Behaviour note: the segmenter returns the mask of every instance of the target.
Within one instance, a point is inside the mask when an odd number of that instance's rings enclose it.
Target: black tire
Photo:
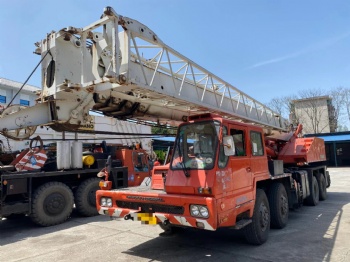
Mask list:
[[[327,188],[330,187],[331,183],[331,179],[329,173],[329,171],[326,171],[327,183]]]
[[[35,191],[33,195],[32,207],[32,211],[30,216],[33,222],[39,225],[44,226],[50,226],[62,223],[66,221],[71,214],[73,207],[73,194],[70,188],[66,185],[60,182],[49,182],[38,187]]]
[[[161,223],[159,224],[158,224],[161,228],[162,229],[163,229],[165,233],[171,234],[178,233],[184,230],[184,228],[176,226],[170,225],[172,224],[165,225]]]
[[[271,227],[280,229],[285,227],[287,225],[289,213],[289,209],[288,198],[284,185],[280,183],[275,183],[271,185],[271,186],[268,193],[268,197],[270,209],[271,219]]]
[[[262,189],[257,189],[253,216],[252,218],[252,222],[244,228],[244,235],[247,241],[251,244],[260,245],[267,241],[269,233],[270,227],[270,214],[269,203],[267,197],[265,193]]]
[[[307,197],[305,202],[306,202],[307,205],[315,206],[318,205],[319,201],[319,187],[318,182],[315,176],[312,177],[312,182],[310,186],[310,196]]]
[[[318,178],[319,192],[319,200],[323,201],[327,199],[327,186],[325,178],[323,174],[321,173],[320,173],[317,178]]]
[[[75,202],[76,208],[80,215],[87,216],[87,217],[99,215],[96,206],[96,191],[100,189],[99,184],[100,178],[91,178],[82,182],[78,187],[78,188],[75,193]]]

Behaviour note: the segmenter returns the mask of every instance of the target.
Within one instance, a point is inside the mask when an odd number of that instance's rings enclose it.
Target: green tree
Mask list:
[[[151,128],[151,130],[152,134],[156,134],[163,135],[167,134],[170,135],[176,135],[177,129],[173,127],[167,126],[155,126]]]

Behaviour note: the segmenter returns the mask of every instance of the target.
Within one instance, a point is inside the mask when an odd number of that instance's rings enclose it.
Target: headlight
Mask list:
[[[100,205],[102,206],[106,206],[107,201],[106,198],[101,198],[100,201]]]
[[[198,217],[200,215],[199,208],[199,207],[195,205],[191,205],[190,208],[191,215],[194,216]]]
[[[208,218],[209,216],[209,212],[207,207],[206,206],[198,205],[190,205],[190,210],[191,216],[197,217]]]
[[[100,205],[104,207],[112,207],[113,203],[111,198],[102,197],[100,200]]]
[[[203,206],[200,206],[199,209],[200,214],[203,218],[207,218],[209,217],[209,213],[207,207]]]

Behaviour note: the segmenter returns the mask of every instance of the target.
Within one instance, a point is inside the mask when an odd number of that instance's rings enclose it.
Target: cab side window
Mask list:
[[[234,143],[235,147],[235,155],[238,156],[246,156],[245,138],[244,130],[234,129],[230,129],[230,134],[233,138]]]
[[[262,140],[262,136],[260,132],[252,131],[250,133],[251,141],[252,155],[255,156],[263,156],[264,154],[264,150]]]
[[[133,152],[132,155],[133,162],[135,170],[136,171],[140,172],[144,171],[148,171],[147,160],[145,154],[140,152]]]

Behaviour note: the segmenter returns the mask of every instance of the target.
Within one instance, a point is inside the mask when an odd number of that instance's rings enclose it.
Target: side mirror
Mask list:
[[[225,156],[230,156],[235,155],[235,148],[234,141],[232,136],[224,136],[223,139],[224,152]]]

